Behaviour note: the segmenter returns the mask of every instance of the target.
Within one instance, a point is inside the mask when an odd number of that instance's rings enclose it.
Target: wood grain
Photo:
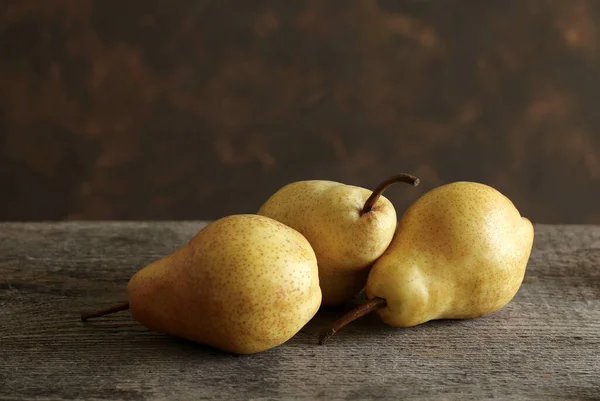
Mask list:
[[[124,288],[130,276],[142,266],[187,242],[205,224],[201,222],[119,223],[0,223],[0,399],[68,400],[72,399],[151,400],[174,399],[425,399],[448,400],[522,399],[600,400],[600,226],[537,226],[534,248],[523,286],[514,301],[498,312],[477,320],[432,322],[410,329],[388,328],[373,315],[356,322],[323,346],[316,345],[317,332],[351,305],[337,310],[324,310],[287,344],[261,354],[236,357],[213,349],[154,333],[135,323],[126,312],[84,324],[79,321],[79,311],[125,299]]]

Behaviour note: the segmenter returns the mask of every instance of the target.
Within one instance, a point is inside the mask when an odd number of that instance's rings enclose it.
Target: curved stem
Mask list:
[[[81,314],[81,320],[84,322],[90,318],[94,318],[103,316],[109,314],[115,313],[121,311],[128,310],[130,306],[128,301],[123,303],[119,304],[103,309],[95,311],[83,312]]]
[[[334,322],[327,328],[321,331],[319,338],[319,344],[321,345],[343,327],[355,320],[370,313],[375,310],[386,306],[387,304],[386,300],[382,298],[376,297],[360,305]]]
[[[362,209],[361,214],[363,214],[371,211],[373,207],[378,200],[386,189],[392,185],[401,182],[408,183],[414,186],[419,185],[420,180],[416,177],[409,174],[401,173],[390,177],[382,182],[372,193],[365,203]]]

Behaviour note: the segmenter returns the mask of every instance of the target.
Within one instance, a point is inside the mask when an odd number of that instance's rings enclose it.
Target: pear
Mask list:
[[[354,296],[364,288],[371,264],[386,250],[392,239],[397,225],[396,211],[390,201],[381,195],[389,186],[397,182],[406,182],[416,186],[420,182],[417,178],[407,174],[397,174],[381,183],[375,191],[331,181],[321,180],[298,181],[285,186],[272,195],[259,209],[258,214],[275,219],[297,230],[305,236],[311,244],[316,254],[319,268],[319,279],[323,297],[322,306],[337,305]]]
[[[497,311],[511,301],[518,291],[522,283],[533,244],[534,230],[530,221],[521,215],[512,202],[497,190],[487,185],[471,182],[455,182],[431,190],[412,204],[402,217],[391,245],[372,267],[366,286],[366,294],[369,301],[337,321],[321,333],[321,343],[350,321],[375,310],[384,322],[394,327],[409,327],[437,319],[461,319],[474,318]]]
[[[129,308],[134,319],[149,329],[208,345],[224,351],[241,354],[250,354],[276,347],[294,336],[317,312],[321,301],[316,256],[308,241],[297,231],[267,217],[255,215],[232,215],[213,222],[204,228],[185,245],[170,255],[152,263],[137,272],[130,280],[127,287],[129,302],[97,312],[82,314],[82,320]]]

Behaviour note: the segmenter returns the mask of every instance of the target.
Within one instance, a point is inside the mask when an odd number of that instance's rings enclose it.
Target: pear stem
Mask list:
[[[362,209],[361,214],[364,214],[370,212],[375,204],[387,188],[396,183],[402,182],[410,184],[414,186],[419,185],[420,180],[416,177],[412,175],[404,173],[400,173],[390,177],[379,184],[366,201]]]
[[[375,310],[386,306],[387,302],[385,299],[376,297],[360,305],[337,320],[332,323],[329,327],[321,331],[319,338],[319,344],[321,345],[329,338],[345,326],[353,321],[370,313]]]
[[[84,322],[90,318],[94,318],[103,316],[109,314],[115,313],[121,311],[128,310],[130,306],[129,302],[125,302],[106,308],[95,311],[83,312],[81,314],[81,320]]]

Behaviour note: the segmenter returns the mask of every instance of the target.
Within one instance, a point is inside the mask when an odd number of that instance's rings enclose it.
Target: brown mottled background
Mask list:
[[[401,210],[425,190],[453,180],[474,180],[492,184],[511,198],[524,214],[541,223],[600,223],[600,0],[431,1],[423,0],[306,1],[4,0],[0,4],[0,220],[97,219],[213,219],[229,213],[254,212],[273,191],[293,180],[322,178],[372,187],[391,172],[413,172],[423,180],[420,188],[396,187],[387,194]]]

